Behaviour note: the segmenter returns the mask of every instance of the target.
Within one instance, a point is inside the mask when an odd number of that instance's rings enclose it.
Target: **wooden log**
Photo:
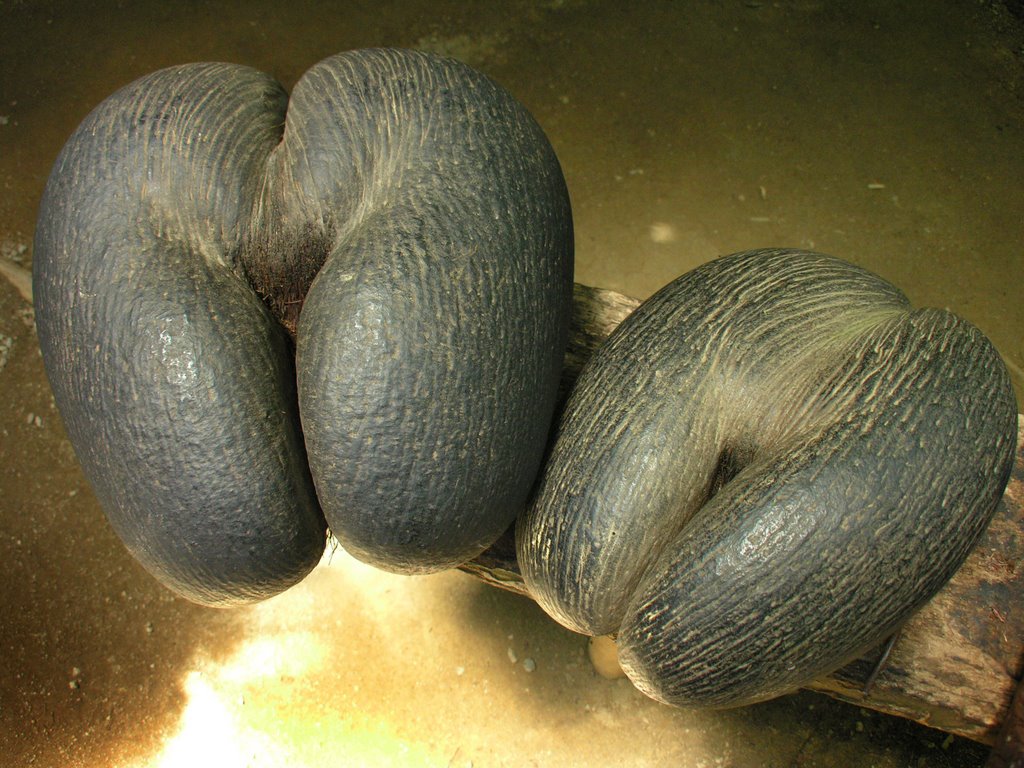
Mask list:
[[[1024,684],[1018,683],[1009,711],[1001,727],[1000,732],[986,763],[986,768],[1024,768]]]
[[[1007,715],[1024,665],[1024,430],[1022,424],[1012,477],[992,523],[966,562],[944,589],[902,627],[883,665],[878,664],[883,648],[876,649],[841,669],[807,687],[866,708],[904,717],[987,744],[993,744]],[[562,384],[563,399],[571,388],[584,362],[605,337],[640,303],[611,291],[577,285],[574,298],[574,320]],[[495,545],[462,569],[495,586],[529,596],[516,563],[513,530],[509,530]]]

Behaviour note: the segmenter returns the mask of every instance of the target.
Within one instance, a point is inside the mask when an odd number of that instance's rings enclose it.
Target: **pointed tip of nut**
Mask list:
[[[588,654],[595,671],[601,676],[608,679],[615,679],[625,677],[625,673],[619,663],[617,646],[614,640],[609,636],[589,637],[588,646]]]

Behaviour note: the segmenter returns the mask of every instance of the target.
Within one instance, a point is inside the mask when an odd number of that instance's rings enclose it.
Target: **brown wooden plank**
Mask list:
[[[1010,708],[1004,721],[986,764],[986,768],[1024,768],[1024,684],[1018,683]]]
[[[1024,427],[1019,431],[1016,461],[1012,476],[994,520],[970,557],[946,587],[903,627],[884,665],[866,686],[882,651],[877,649],[808,688],[874,710],[906,717],[946,731],[992,745],[1007,714],[1024,664],[1024,459]],[[639,302],[615,292],[576,285],[574,320],[562,389],[567,393],[593,350]],[[514,537],[511,529],[500,541],[463,569],[492,585],[527,595],[515,558]]]

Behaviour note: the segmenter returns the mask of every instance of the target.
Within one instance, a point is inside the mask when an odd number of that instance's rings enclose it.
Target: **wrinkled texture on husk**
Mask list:
[[[135,556],[166,585],[195,601],[219,605],[262,599],[297,582],[315,565],[324,548],[326,523],[356,555],[394,571],[437,570],[471,558],[501,533],[521,509],[540,463],[557,389],[572,287],[572,233],[567,192],[557,161],[542,132],[523,107],[488,78],[455,61],[408,51],[364,50],[331,57],[306,72],[290,98],[272,78],[247,67],[216,63],[176,66],[139,79],[98,105],[71,137],[54,166],[42,203],[35,243],[34,283],[39,334],[46,368],[71,441],[113,526]]]
[[[625,320],[585,366],[567,406],[534,503],[517,527],[517,555],[528,589],[551,615],[570,628],[592,635],[618,633],[623,666],[637,687],[659,700],[686,706],[736,706],[785,693],[839,666],[883,639],[937,591],[958,568],[993,514],[1012,467],[1017,412],[1008,375],[995,349],[974,326],[944,310],[912,310],[902,293],[875,275],[831,257],[786,249],[743,252],[711,262],[667,285]]]

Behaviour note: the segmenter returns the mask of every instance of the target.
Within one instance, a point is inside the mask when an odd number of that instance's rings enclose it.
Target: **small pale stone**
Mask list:
[[[514,664],[517,662],[518,658],[513,648],[508,646],[507,653],[510,662]]]
[[[677,235],[675,229],[671,224],[664,222],[653,222],[649,228],[649,237],[653,242],[661,244],[673,242],[677,239]]]
[[[531,658],[525,658],[522,663],[523,669],[529,673],[535,671],[536,667],[535,661]]]

